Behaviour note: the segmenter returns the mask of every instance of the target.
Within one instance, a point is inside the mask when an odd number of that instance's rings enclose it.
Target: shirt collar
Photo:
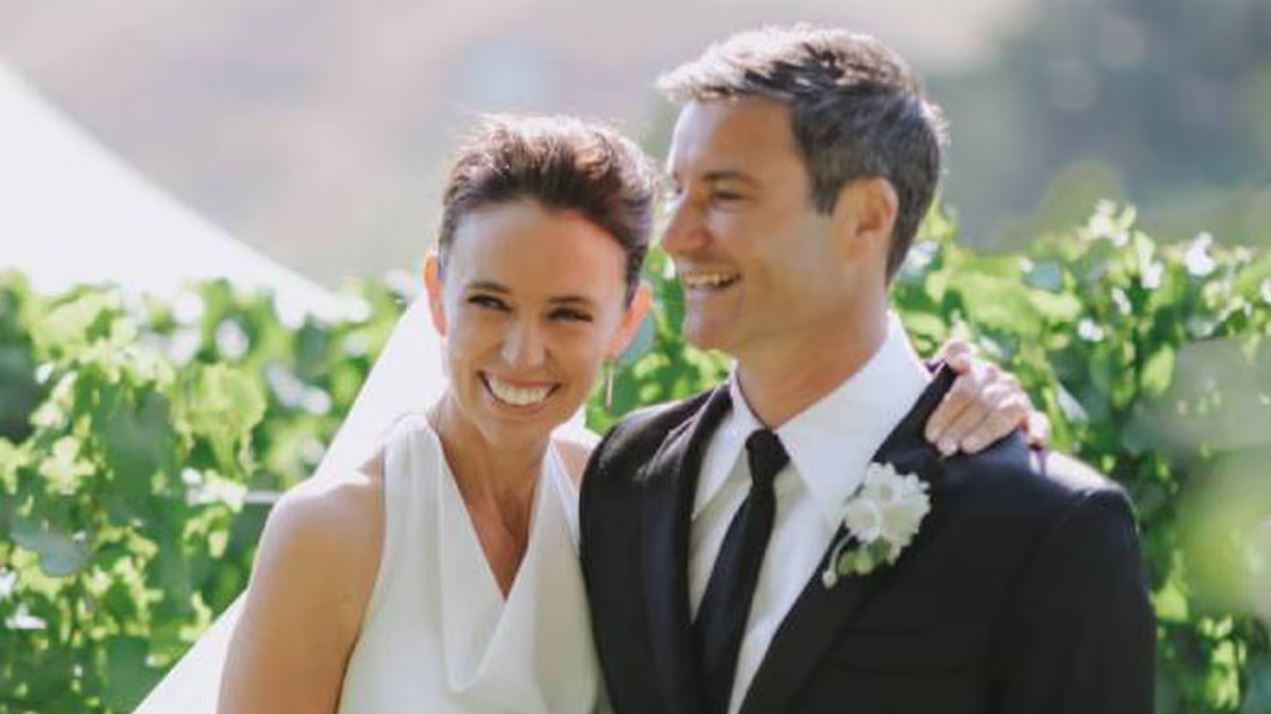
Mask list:
[[[898,318],[889,312],[886,338],[870,359],[860,369],[804,411],[799,413],[776,430],[797,472],[820,507],[830,526],[840,521],[842,505],[862,481],[867,466],[881,444],[912,407],[932,377],[913,350]],[[735,370],[727,383],[733,407],[712,439],[709,457],[703,464],[693,510],[694,517],[713,499],[735,468],[744,451],[745,441],[754,430],[765,428],[746,403]]]

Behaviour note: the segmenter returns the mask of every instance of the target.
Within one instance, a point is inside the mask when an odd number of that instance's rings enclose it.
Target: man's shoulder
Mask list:
[[[1069,495],[1087,495],[1099,492],[1124,493],[1122,486],[1084,462],[1067,454],[1047,449],[1031,449],[1029,453],[1028,471],[1039,476],[1052,488]]]
[[[953,489],[967,499],[968,504],[977,504],[981,507],[1008,509],[1014,517],[1039,525],[1085,503],[1098,502],[1117,502],[1129,507],[1129,499],[1123,487],[1091,466],[1069,455],[1047,449],[1035,449],[1025,446],[1021,438],[1013,438],[1008,442],[980,454],[952,459],[946,463],[945,474]]]
[[[660,443],[673,431],[685,423],[701,410],[713,391],[707,390],[681,400],[644,407],[631,412],[618,421],[606,435],[596,450],[604,454],[613,455],[649,442]]]
[[[701,410],[713,391],[707,390],[681,400],[640,408],[624,416],[608,431],[594,450],[587,478],[593,480],[594,475],[610,472],[627,464],[647,461],[673,431],[682,426]]]

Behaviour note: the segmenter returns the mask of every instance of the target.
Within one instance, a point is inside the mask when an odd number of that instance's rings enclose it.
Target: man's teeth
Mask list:
[[[514,406],[529,406],[543,401],[551,390],[551,386],[531,387],[517,387],[501,380],[496,377],[487,375],[486,382],[491,391],[498,400]]]
[[[685,287],[692,289],[717,288],[723,286],[729,285],[737,280],[737,274],[721,273],[702,273],[691,273],[682,276],[682,281]]]

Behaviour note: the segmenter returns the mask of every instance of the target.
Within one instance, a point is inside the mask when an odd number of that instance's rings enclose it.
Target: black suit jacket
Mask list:
[[[809,582],[775,635],[742,704],[741,714],[776,712],[1076,714],[1135,714],[1152,711],[1155,630],[1129,502],[1117,486],[1071,458],[1029,450],[1018,434],[979,454],[942,459],[923,439],[922,428],[954,377],[943,369],[874,457],[928,481],[933,505],[917,536],[895,565],[824,588],[818,571],[802,575]],[[689,614],[687,570],[691,504],[706,443],[729,408],[726,387],[684,401],[639,412],[612,429],[592,456],[581,492],[581,553],[597,646],[612,704],[618,714],[693,713],[701,709]]]

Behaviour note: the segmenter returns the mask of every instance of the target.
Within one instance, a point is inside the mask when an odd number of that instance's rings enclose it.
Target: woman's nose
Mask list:
[[[545,351],[542,336],[537,326],[530,320],[518,320],[512,326],[504,341],[503,350],[504,359],[511,367],[522,368],[537,367],[544,361]]]

